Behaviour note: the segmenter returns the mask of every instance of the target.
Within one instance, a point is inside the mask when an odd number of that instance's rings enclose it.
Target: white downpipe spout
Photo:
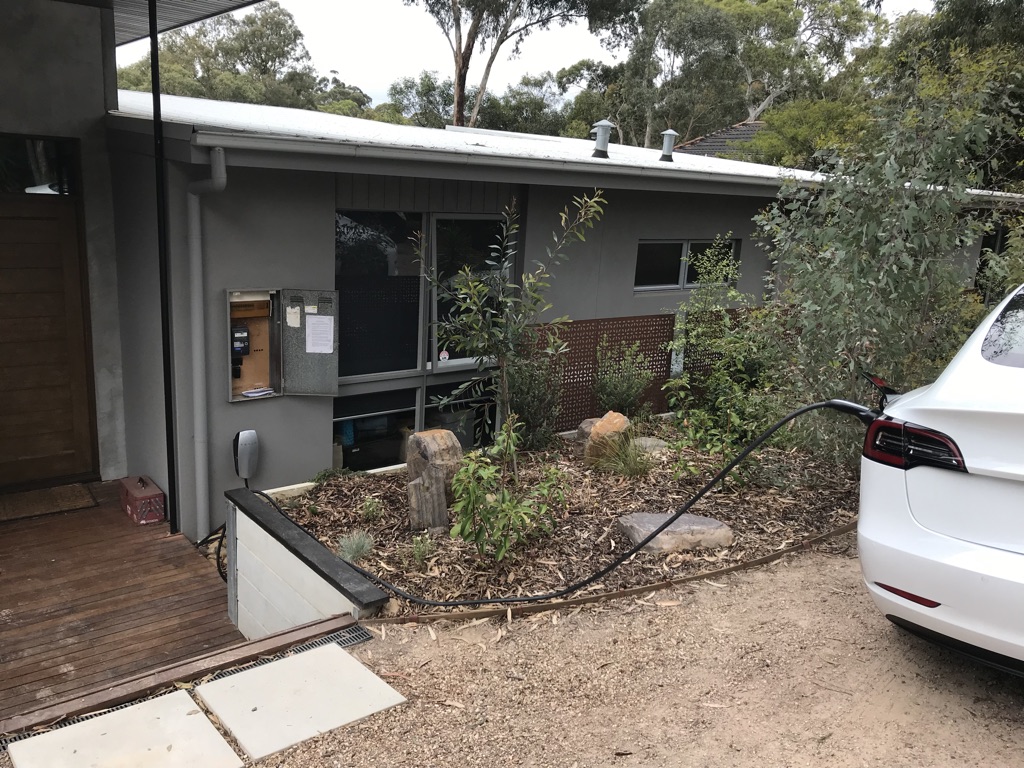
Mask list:
[[[210,534],[208,420],[204,266],[200,196],[210,192],[218,192],[225,188],[227,180],[224,150],[220,146],[210,149],[211,176],[207,179],[190,182],[187,187],[187,223],[188,235],[193,411],[193,426],[196,508],[196,541],[201,540]]]

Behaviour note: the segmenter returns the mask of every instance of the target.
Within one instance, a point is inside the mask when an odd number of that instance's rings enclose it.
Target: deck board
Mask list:
[[[204,654],[236,645],[245,640],[228,619],[226,589],[213,564],[201,556],[182,535],[170,535],[166,524],[137,526],[120,509],[117,483],[102,483],[90,487],[99,505],[88,509],[0,523],[0,721],[67,699]]]

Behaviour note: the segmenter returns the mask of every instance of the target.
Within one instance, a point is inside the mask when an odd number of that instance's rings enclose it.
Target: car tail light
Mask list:
[[[880,582],[875,582],[876,585],[881,588],[905,599],[928,608],[934,608],[938,607],[942,604],[935,601]]]
[[[918,466],[928,466],[966,472],[965,462],[959,448],[951,438],[943,433],[888,417],[884,417],[875,420],[869,427],[865,439],[863,455],[867,458],[880,463],[908,470]]]

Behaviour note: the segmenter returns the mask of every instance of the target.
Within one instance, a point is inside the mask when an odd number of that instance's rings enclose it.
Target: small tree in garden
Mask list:
[[[452,482],[454,520],[451,535],[473,543],[481,554],[503,559],[511,548],[535,531],[547,528],[549,506],[563,498],[563,480],[556,468],[549,467],[542,482],[534,488],[520,488],[515,454],[521,441],[520,421],[512,407],[514,378],[522,385],[536,387],[538,377],[521,376],[527,370],[558,371],[557,358],[566,350],[557,333],[558,319],[541,332],[535,328],[541,314],[552,307],[545,297],[551,278],[551,268],[560,262],[568,245],[585,240],[586,232],[600,220],[605,202],[599,189],[591,195],[578,197],[560,213],[560,230],[554,233],[544,261],[535,261],[533,269],[522,274],[518,284],[511,277],[515,269],[519,220],[514,202],[506,211],[499,240],[492,249],[487,271],[475,272],[466,266],[452,278],[440,281],[435,273],[427,278],[452,308],[446,317],[439,318],[437,332],[440,343],[475,359],[480,372],[445,399],[490,395],[496,403],[498,428],[493,453],[470,452]],[[539,367],[537,356],[548,361]],[[520,405],[530,399],[519,398]]]
[[[448,399],[493,395],[497,408],[497,421],[500,426],[511,411],[510,367],[536,353],[557,357],[565,350],[557,334],[557,325],[566,318],[555,319],[542,333],[534,328],[541,314],[552,307],[545,296],[551,280],[551,269],[565,259],[565,249],[573,243],[585,241],[586,232],[600,220],[605,202],[599,189],[591,195],[577,197],[560,213],[560,229],[552,234],[553,244],[547,247],[545,260],[534,261],[534,268],[523,273],[518,283],[513,280],[518,246],[519,214],[514,202],[506,209],[498,241],[493,247],[488,271],[476,272],[466,266],[452,277],[441,281],[434,273],[427,277],[438,293],[452,308],[447,316],[438,319],[437,332],[440,344],[475,359],[480,373],[457,388]]]
[[[452,481],[454,500],[452,507],[455,519],[450,535],[473,544],[481,556],[492,556],[498,561],[503,560],[512,548],[537,532],[549,532],[553,516],[552,507],[565,502],[565,479],[557,466],[545,466],[540,482],[524,488],[515,477],[512,468],[520,437],[520,425],[514,413],[510,415],[497,432],[494,449],[489,455],[480,451],[469,453]]]

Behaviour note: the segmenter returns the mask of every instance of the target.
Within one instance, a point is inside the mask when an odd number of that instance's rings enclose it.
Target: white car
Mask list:
[[[909,631],[999,668],[1024,673],[1024,289],[1021,285],[989,315],[933,384],[891,399],[868,429],[863,450],[858,544],[864,580],[874,602],[887,618]]]

